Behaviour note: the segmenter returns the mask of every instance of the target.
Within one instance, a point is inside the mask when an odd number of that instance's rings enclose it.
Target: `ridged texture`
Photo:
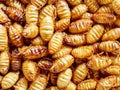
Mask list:
[[[83,14],[82,14],[81,18],[84,19],[91,19],[93,14],[88,12],[87,12]]]
[[[87,12],[88,8],[85,4],[80,4],[76,6],[72,9],[71,14],[71,19],[73,20],[80,19],[80,18],[82,15],[83,14],[86,12]]]
[[[96,88],[97,82],[93,79],[88,79],[86,80],[85,80],[79,83],[77,87],[77,90],[94,90]]]
[[[98,6],[97,0],[84,0],[84,2],[88,7],[89,11],[93,13],[96,12],[99,8],[99,4]]]
[[[82,33],[87,31],[92,27],[93,21],[88,19],[82,19],[78,20],[74,22],[71,23],[69,27],[69,32],[72,33]]]
[[[48,17],[43,17],[45,18],[41,19],[40,28],[40,35],[43,40],[44,41],[48,42],[48,40],[49,42],[52,37],[54,32],[54,22],[52,18],[53,17],[46,16]]]
[[[98,3],[102,5],[104,5],[109,4],[113,2],[113,0],[98,0]]]
[[[67,0],[70,5],[75,6],[76,6],[82,3],[82,0]]]
[[[87,65],[90,69],[95,70],[99,70],[104,68],[110,65],[111,63],[112,65],[112,61],[109,57],[105,56],[101,56],[93,55],[88,62]]]
[[[97,24],[93,26],[90,30],[90,32],[89,30],[86,36],[87,42],[89,44],[91,44],[97,42],[101,37],[102,36],[104,31],[104,27],[101,25]]]
[[[65,70],[72,65],[74,61],[74,57],[70,55],[67,55],[63,56],[63,57],[58,59],[54,62],[52,67],[50,68],[50,72],[57,73],[58,73]]]
[[[112,64],[115,65],[120,65],[120,57],[113,57],[112,60],[113,60]]]
[[[30,90],[45,90],[47,83],[47,76],[41,74],[40,73],[32,83],[31,83],[29,88],[27,89]]]
[[[86,77],[88,73],[88,69],[85,63],[81,64],[79,64],[73,73],[73,81],[76,85],[77,84],[84,80]]]
[[[108,6],[102,6],[96,11],[98,12],[105,13],[103,12],[108,13],[113,13],[113,10]]]
[[[38,20],[38,8],[35,6],[31,4],[29,4],[26,6],[25,13],[26,23],[28,24],[33,23],[37,24]]]
[[[48,44],[48,50],[50,54],[53,54],[60,50],[62,45],[63,39],[63,34],[60,32],[56,32],[51,39]]]
[[[35,38],[31,41],[32,45],[44,45],[44,43],[41,37],[40,38],[39,36]]]
[[[70,82],[65,89],[66,90],[76,90],[76,86],[77,88],[76,84],[74,84],[71,80]]]
[[[64,71],[60,73],[59,74],[57,80],[57,84],[58,88],[63,88],[67,87],[70,82],[70,81],[72,77],[72,70],[69,68]]]
[[[19,78],[19,72],[10,72],[6,74],[3,78],[1,84],[2,89],[8,89],[12,87],[17,81]]]
[[[86,42],[86,38],[84,34],[68,34],[70,35],[66,35],[64,40],[67,45],[73,46],[77,46],[84,45]]]
[[[22,35],[26,38],[34,38],[38,35],[39,31],[39,29],[37,25],[32,23],[31,24],[27,24],[24,29],[22,33]]]
[[[119,38],[120,38],[120,28],[114,28],[110,30],[104,34],[103,33],[102,40],[103,41],[111,40],[115,40]]]
[[[75,48],[74,48],[71,53],[75,58],[81,58],[82,59],[87,58],[92,55],[94,50],[93,51],[93,46],[80,46]]]
[[[22,34],[23,30],[23,26],[20,24],[15,22],[13,25],[14,28],[17,29],[20,34]]]
[[[8,37],[6,27],[0,24],[0,51],[4,51],[8,46]]]

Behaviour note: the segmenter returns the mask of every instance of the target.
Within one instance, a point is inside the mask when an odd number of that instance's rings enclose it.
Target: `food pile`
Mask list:
[[[120,0],[0,0],[0,90],[120,90]]]

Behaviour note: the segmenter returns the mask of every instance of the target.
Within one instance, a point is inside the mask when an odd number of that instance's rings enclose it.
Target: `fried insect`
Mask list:
[[[9,38],[10,38],[12,44],[17,47],[22,47],[23,45],[24,44],[22,35],[20,34],[18,30],[11,25],[10,25],[8,29]]]
[[[32,2],[30,3],[36,6],[38,6],[36,7],[40,10],[47,2],[47,0],[29,0]]]
[[[93,46],[80,46],[75,48],[74,48],[71,53],[75,58],[81,58],[82,59],[90,57],[94,52],[93,53],[94,49]]]
[[[112,52],[120,48],[119,42],[117,41],[103,41],[105,42],[101,42],[99,46],[99,50],[101,51],[108,52]]]
[[[66,55],[58,59],[54,62],[52,67],[50,68],[50,72],[57,73],[58,73],[65,70],[72,65],[74,61],[74,57],[71,55]]]
[[[112,64],[115,65],[120,65],[120,57],[114,57],[110,58],[112,59]]]
[[[8,49],[8,37],[6,27],[0,24],[0,51],[4,51],[7,47]]]
[[[68,34],[70,35],[66,35],[64,40],[67,45],[73,46],[77,46],[84,45],[86,42],[86,38],[84,34]]]
[[[93,14],[91,13],[85,12],[87,13],[82,14],[81,18],[84,19],[91,19]]]
[[[102,41],[112,40],[116,40],[116,39],[120,38],[120,28],[114,28],[105,33],[102,37]]]
[[[28,24],[25,26],[23,31],[22,34],[25,38],[34,38],[38,35],[39,31],[38,26],[36,24],[32,23],[30,24]]]
[[[70,9],[66,1],[64,0],[58,0],[58,2],[56,4],[57,10],[57,14],[60,19],[70,19],[71,16]]]
[[[32,45],[44,45],[44,42],[40,36],[39,36],[35,38],[31,41]]]
[[[100,5],[104,5],[109,4],[113,2],[113,0],[98,0],[98,2]]]
[[[76,6],[82,3],[82,0],[67,0],[70,5],[72,6]]]
[[[104,27],[101,25],[97,24],[93,26],[90,30],[90,32],[89,30],[86,36],[87,43],[90,44],[97,42],[101,37],[102,36],[104,31]]]
[[[25,60],[22,64],[22,70],[25,77],[28,81],[33,81],[36,77],[39,72],[39,67],[38,69],[37,63],[29,60]]]
[[[26,23],[28,24],[33,23],[37,24],[38,20],[38,8],[35,6],[31,4],[28,4],[26,7],[25,11],[25,15]]]
[[[104,6],[100,7],[97,11],[97,12],[104,13],[104,12],[107,13],[113,13],[113,10],[108,6]]]
[[[57,86],[50,86],[50,87],[45,90],[59,90]]]
[[[78,65],[73,73],[73,81],[76,85],[77,84],[84,80],[86,77],[88,73],[88,69],[85,63],[80,64]]]
[[[99,70],[105,68],[110,65],[112,64],[112,62],[111,58],[110,58],[107,56],[103,56],[93,55],[93,56],[89,58],[89,60],[87,64],[88,68],[92,69],[93,70]]]
[[[22,22],[24,21],[24,13],[20,10],[13,7],[6,7],[5,9],[1,9],[8,15],[9,18],[15,21]]]
[[[62,19],[58,21],[55,23],[55,31],[63,31],[67,29],[69,27],[70,23],[70,19]]]
[[[52,67],[53,63],[51,59],[49,58],[41,58],[38,62],[38,64],[39,68],[40,68],[44,70],[48,70]]]
[[[97,82],[93,79],[88,79],[86,80],[85,80],[81,82],[77,85],[77,90],[94,90],[96,88]]]
[[[64,71],[60,73],[59,74],[57,80],[57,84],[58,88],[63,88],[67,87],[70,82],[70,81],[72,77],[72,70],[69,68]]]
[[[33,82],[31,83],[29,88],[27,89],[30,90],[45,90],[45,89],[47,85],[48,79],[47,81],[47,76],[42,74],[39,74]]]
[[[120,8],[119,10],[120,6],[120,0],[113,0],[112,4],[112,8],[116,14],[120,15]]]
[[[70,82],[67,86],[67,87],[63,89],[65,90],[76,90],[76,86],[77,88],[76,84],[74,84],[71,80]]]
[[[80,4],[76,6],[71,10],[71,20],[73,20],[80,19],[80,18],[82,15],[83,14],[86,12],[87,12],[88,8],[85,4]]]
[[[40,35],[43,40],[43,41],[47,42],[50,41],[51,37],[52,38],[54,31],[54,22],[52,18],[53,17],[46,16],[48,17],[43,17],[45,18],[41,19],[40,28]]]
[[[96,22],[102,24],[110,24],[116,21],[116,16],[113,14],[105,12],[98,12],[94,14],[93,15],[92,19]]]
[[[92,27],[93,21],[89,19],[82,19],[78,20],[74,22],[71,23],[69,27],[69,32],[72,33],[82,33],[87,31]]]
[[[16,30],[17,28],[17,30],[21,35],[23,31],[23,26],[20,24],[16,22],[13,24],[13,26]]]
[[[0,23],[2,23],[2,24],[10,21],[10,20],[6,14],[1,10],[3,9],[0,9]]]
[[[15,89],[16,90],[27,90],[28,86],[28,82],[25,77],[23,77],[19,79],[17,83],[13,86]]]
[[[3,78],[1,84],[2,89],[8,89],[12,87],[17,81],[19,78],[19,72],[10,72],[6,74]]]
[[[48,0],[48,2],[46,3],[50,4],[54,4],[58,1],[56,0]]]
[[[120,86],[120,76],[110,75],[112,76],[109,76],[105,78],[100,79],[97,85],[96,90],[110,90],[111,88]]]
[[[70,53],[72,50],[72,48],[68,46],[62,46],[62,47],[59,51],[52,55],[52,58],[60,58],[64,56],[65,55],[70,54]]]
[[[7,74],[7,73],[9,69],[10,63],[10,59],[9,52],[10,51],[6,50],[0,53],[0,73],[3,75]]]
[[[99,9],[99,5],[97,1],[98,0],[84,0],[84,3],[87,5],[90,12],[94,13]]]
[[[61,48],[63,41],[63,36],[62,32],[56,32],[52,37],[48,44],[48,50],[50,54],[54,54],[61,49]]]
[[[41,9],[43,10],[40,11],[39,19],[39,23],[42,21],[40,20],[48,16],[51,17],[52,17],[53,21],[56,19],[56,7],[55,6],[50,4],[51,5],[47,5]]]
[[[25,59],[36,59],[46,56],[48,52],[47,49],[47,47],[43,46],[29,46],[25,48],[21,51],[20,52],[20,53],[23,57]]]

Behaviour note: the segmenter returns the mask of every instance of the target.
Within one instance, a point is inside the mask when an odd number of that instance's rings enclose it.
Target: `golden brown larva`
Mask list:
[[[44,45],[44,42],[40,36],[39,36],[35,38],[31,41],[32,45]]]
[[[72,77],[72,70],[69,68],[64,71],[58,74],[57,83],[58,88],[63,88],[67,87],[70,82],[70,81]]]
[[[75,6],[76,6],[82,3],[82,0],[67,0],[70,5]]]
[[[54,31],[54,22],[52,17],[48,16],[46,18],[45,16],[42,20],[41,18],[40,27],[40,35],[43,40],[43,41],[47,42],[50,41],[51,37],[52,38]]]
[[[27,90],[28,86],[28,82],[25,77],[21,77],[18,81],[14,86],[15,90]]]
[[[23,26],[20,24],[16,22],[13,24],[13,26],[16,30],[17,29],[20,34],[22,34],[23,30]]]
[[[103,12],[101,13],[105,12],[109,13],[113,13],[113,9],[112,11],[111,7],[107,6],[102,6],[96,11],[99,12]]]
[[[116,14],[120,15],[120,8],[119,10],[120,6],[120,0],[113,0],[112,4],[112,8],[115,12]]]
[[[6,27],[0,24],[0,51],[4,51],[7,47],[8,49],[8,38],[7,31]]]
[[[86,12],[87,12],[88,8],[87,5],[83,4],[80,4],[76,6],[71,10],[71,20],[73,20],[80,19],[80,18],[82,15],[83,14]]]
[[[119,57],[114,57],[110,58],[112,59],[112,64],[115,65],[120,65],[120,57],[118,56]]]
[[[85,63],[80,64],[78,65],[73,73],[73,81],[76,85],[77,84],[84,80],[86,77],[88,73],[88,69]]]
[[[21,72],[10,72],[6,74],[3,78],[1,84],[2,89],[8,89],[12,87],[17,81],[19,78],[19,73]]]
[[[76,90],[76,86],[77,88],[76,84],[74,84],[71,80],[65,89],[64,87],[64,90]]]
[[[39,29],[37,25],[33,23],[29,24],[25,24],[27,25],[25,26],[23,31],[22,34],[25,38],[34,38],[38,35],[39,31]]]
[[[84,12],[86,13],[82,14],[81,18],[84,19],[91,19],[93,14],[88,12]]]
[[[31,83],[29,88],[27,89],[30,90],[45,90],[45,89],[47,85],[48,79],[47,81],[47,76],[42,74],[38,74],[40,75],[36,76],[36,79]]]
[[[38,69],[37,63],[29,60],[25,60],[22,64],[22,70],[25,77],[28,81],[33,81],[36,77],[39,72],[39,67]]]
[[[100,5],[104,5],[109,4],[113,2],[113,0],[98,0],[98,2]]]
[[[72,65],[74,61],[74,57],[71,55],[66,55],[58,59],[54,62],[52,67],[50,68],[50,72],[57,73],[58,73],[65,70]]]

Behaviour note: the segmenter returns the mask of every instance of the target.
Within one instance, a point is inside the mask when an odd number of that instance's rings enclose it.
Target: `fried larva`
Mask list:
[[[67,45],[74,46],[78,46],[86,44],[86,38],[84,34],[68,34],[70,35],[66,35],[64,40]]]
[[[115,40],[119,38],[120,38],[120,28],[114,28],[110,30],[104,34],[103,33],[102,40],[103,41],[111,40]]]
[[[82,15],[83,14],[86,12],[87,12],[88,8],[85,4],[80,4],[76,6],[71,10],[71,20],[73,20],[80,19],[80,18]]]
[[[6,27],[0,24],[0,51],[4,51],[7,47],[8,49],[8,38],[7,31]]]
[[[37,25],[33,23],[29,24],[28,24],[25,26],[23,31],[22,34],[25,38],[34,38],[38,35],[39,31],[39,29]]]
[[[109,4],[113,2],[113,0],[98,0],[98,3],[102,5],[104,5]]]
[[[108,52],[112,52],[120,48],[120,46],[119,42],[115,41],[103,41],[105,42],[101,42],[99,46],[99,50],[101,51]]]
[[[3,75],[7,74],[7,73],[9,69],[10,63],[10,59],[9,52],[10,51],[6,50],[0,53],[0,73]]]
[[[112,64],[115,65],[120,65],[120,57],[112,57]]]
[[[87,5],[90,12],[95,13],[99,8],[99,6],[97,0],[84,0],[84,3]]]
[[[102,36],[104,31],[104,27],[101,25],[97,24],[93,26],[90,30],[90,32],[89,30],[86,36],[87,43],[90,44],[97,42],[101,37]]]
[[[47,0],[29,0],[32,2],[30,3],[38,7],[38,9],[41,9],[47,2]]]
[[[70,53],[72,50],[72,48],[68,46],[62,46],[62,47],[59,51],[52,55],[52,58],[60,58],[64,56],[65,55],[70,54]]]
[[[3,78],[1,84],[2,89],[8,89],[12,87],[17,81],[19,78],[19,72],[10,72],[6,74]]]
[[[25,60],[22,64],[22,70],[25,77],[28,81],[34,81],[34,79],[35,79],[37,74],[39,73],[39,69],[36,62],[31,61],[29,60]]]
[[[72,70],[69,68],[64,71],[60,73],[59,74],[57,80],[57,85],[59,88],[63,88],[67,87],[70,82],[70,81],[72,77]]]
[[[71,53],[75,58],[81,58],[82,59],[90,57],[93,53],[94,49],[93,46],[81,46],[74,48]]]
[[[28,89],[29,90],[45,90],[48,80],[47,81],[47,76],[42,74],[39,74],[34,81],[33,81]]]
[[[110,24],[116,21],[116,16],[113,14],[105,12],[98,12],[94,14],[93,15],[92,19],[96,22],[102,24]]]
[[[89,60],[87,64],[88,67],[93,70],[99,70],[104,68],[112,64],[112,62],[111,58],[110,58],[107,56],[103,56],[93,55]]]
[[[94,90],[96,88],[97,82],[93,79],[88,79],[86,80],[85,80],[79,83],[77,87],[77,90]]]
[[[120,15],[120,8],[119,10],[120,6],[120,0],[113,0],[112,5],[112,7],[116,14]]]
[[[58,2],[56,4],[57,10],[57,14],[60,19],[70,19],[71,15],[70,13],[70,9],[66,1],[64,0],[58,0]]]
[[[13,26],[16,30],[17,29],[20,34],[22,34],[23,30],[23,26],[20,24],[16,22],[13,24]]]
[[[15,90],[27,90],[28,86],[28,82],[25,77],[21,77],[23,78],[20,78],[16,84],[14,86]]]
[[[52,67],[50,68],[50,72],[57,73],[58,73],[65,70],[72,65],[74,61],[74,57],[71,55],[66,55],[58,59],[54,62]]]
[[[65,89],[64,87],[64,90],[76,90],[76,86],[77,88],[76,84],[74,84],[71,80]]]
[[[33,23],[37,24],[38,20],[38,10],[37,6],[31,5],[33,4],[28,4],[26,7],[25,11],[25,15],[26,23],[28,24]]]
[[[35,38],[31,41],[32,45],[44,45],[44,42],[40,36],[39,36]]]
[[[93,14],[88,12],[87,12],[83,14],[82,14],[81,18],[84,19],[91,19]]]
[[[63,36],[62,32],[56,32],[52,37],[48,44],[48,50],[50,54],[54,54],[61,49],[61,48],[63,41]]]
[[[17,47],[22,47],[24,43],[23,41],[23,37],[22,36],[17,29],[12,26],[14,25],[10,25],[8,29],[9,38],[10,38],[12,44]]]
[[[86,77],[88,73],[88,69],[85,63],[81,63],[83,64],[79,64],[73,73],[73,81],[76,85],[77,84],[84,80]]]
[[[82,0],[67,0],[70,5],[75,6],[76,6],[82,3]]]
[[[45,18],[41,19],[40,28],[40,35],[43,40],[43,41],[47,42],[50,41],[51,37],[52,38],[54,31],[54,22],[52,17],[46,16],[48,17],[43,17]]]
[[[70,23],[70,19],[62,19],[58,21],[55,23],[55,31],[63,31],[67,29],[69,27]]]
[[[47,47],[43,46],[29,46],[25,48],[21,51],[20,52],[21,55],[23,55],[23,58],[26,59],[34,59],[32,60],[36,59],[46,56],[48,54]]]
[[[69,32],[72,33],[82,33],[87,31],[92,27],[93,21],[89,19],[82,19],[78,20],[74,22],[71,23],[69,27]]]
[[[109,13],[113,13],[113,10],[108,6],[104,6],[100,7],[97,11],[98,12],[105,13],[103,12]]]

